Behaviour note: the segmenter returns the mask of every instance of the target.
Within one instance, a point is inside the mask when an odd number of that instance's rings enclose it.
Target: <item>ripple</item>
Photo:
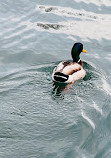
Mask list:
[[[96,66],[92,66],[92,65],[85,62],[83,62],[83,66],[86,71],[86,75],[84,79],[85,81],[90,80],[96,80],[101,78],[101,74],[100,74],[99,70],[96,70],[98,69],[94,67]]]
[[[63,27],[63,25],[55,24],[49,24],[37,23],[37,27],[38,26],[47,30],[50,29],[58,30]]]
[[[102,109],[97,105],[95,101],[93,101],[93,105],[94,109],[100,113],[102,116],[103,114]]]
[[[106,93],[110,95],[111,97],[111,87],[106,80],[107,79],[102,78],[101,81],[102,79],[102,87]]]
[[[47,65],[42,65],[34,66],[27,68],[22,68],[21,70],[17,71],[17,70],[14,72],[7,75],[4,75],[4,76],[0,78],[0,94],[2,95],[6,95],[6,92],[9,92],[16,89],[21,87],[27,85],[33,84],[34,79],[35,80],[37,81],[37,80],[41,80],[41,82],[43,78],[41,78],[41,76],[44,72],[47,73],[47,74],[48,75],[49,71],[51,71],[52,67],[51,69],[51,64],[45,64]],[[38,79],[36,80],[36,78],[38,75]],[[48,76],[45,77],[47,78],[45,79],[48,79]]]
[[[66,16],[70,17],[70,16],[74,18],[74,16],[77,17],[82,17],[82,20],[84,18],[89,19],[87,18],[95,20],[93,19],[99,19],[103,20],[102,14],[100,19],[100,15],[99,17],[96,13],[91,13],[90,11],[88,15],[87,12],[84,10],[85,11],[81,10],[83,11],[76,9],[72,9],[67,7],[63,7],[49,6],[45,7],[47,6],[41,5],[43,6],[37,6],[37,11],[39,9],[43,11],[44,12],[48,13],[52,13],[56,14],[60,16]]]
[[[89,116],[88,118],[82,110],[81,114],[84,119],[90,124],[93,130],[95,130],[95,125],[93,121],[89,118]]]
[[[111,30],[110,28],[111,18],[110,14],[111,10],[110,0],[97,1],[92,2],[83,0],[75,1],[71,0],[51,1],[53,0],[46,1],[34,0],[25,2],[16,0],[12,1],[7,0],[5,1],[1,1],[0,6],[1,9],[0,14],[1,29],[0,36],[0,101],[0,110],[1,148],[1,157],[30,157],[59,157],[63,158],[76,157],[96,158],[103,157],[110,157],[111,135],[111,103],[110,68],[110,64],[111,58],[110,54]],[[60,85],[54,86],[51,77],[52,72],[54,67],[62,60],[69,58],[69,51],[75,41],[79,41],[84,43],[85,47],[87,46],[88,53],[84,58],[87,62],[83,62],[86,75],[83,80],[75,82],[73,86],[67,89],[66,85]]]

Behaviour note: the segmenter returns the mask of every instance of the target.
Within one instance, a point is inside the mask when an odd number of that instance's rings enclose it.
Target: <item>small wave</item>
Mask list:
[[[111,87],[106,80],[107,79],[102,78],[101,81],[102,79],[102,86],[105,92],[111,96]]]
[[[53,7],[48,7],[50,8],[46,8],[45,11],[46,12],[51,12],[57,9]]]
[[[95,125],[93,121],[87,116],[86,116],[84,112],[82,110],[81,114],[84,119],[87,120],[88,124],[89,123],[93,129],[94,131],[95,129]]]
[[[30,85],[34,84],[34,83],[39,81],[39,82],[43,80],[45,74],[43,73],[46,73],[46,78],[45,76],[46,82],[50,83],[49,82],[51,77],[52,68],[53,70],[52,64],[43,64],[41,65],[33,66],[25,68],[25,67],[20,70],[16,70],[12,73],[8,74],[6,74],[0,78],[0,93],[1,95],[5,95],[8,92],[10,92],[14,90],[23,86]]]
[[[38,26],[47,30],[50,29],[58,30],[63,27],[63,25],[55,24],[46,24],[48,23],[45,24],[41,23],[37,23],[37,27]]]
[[[95,103],[97,102],[93,101],[93,105],[94,109],[100,113],[102,116],[103,114],[102,109],[100,109],[100,107]]]
[[[97,19],[104,19],[99,17],[101,16],[98,16],[97,14],[89,12],[91,13],[87,14],[87,12],[82,10],[82,11],[76,9],[72,9],[67,7],[61,7],[51,6],[47,6],[41,5],[43,6],[37,6],[37,11],[39,9],[43,11],[41,12],[51,13],[58,14],[56,15],[62,16],[66,16],[70,17],[70,16],[74,18],[74,15],[76,17],[80,17],[90,19],[96,20]]]
[[[86,71],[86,75],[84,79],[85,81],[90,80],[97,80],[101,78],[101,75],[95,67],[90,64],[89,64],[85,62],[83,62],[83,66]]]

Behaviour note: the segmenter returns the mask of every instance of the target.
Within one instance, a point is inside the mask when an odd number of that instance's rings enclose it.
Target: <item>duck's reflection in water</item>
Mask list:
[[[73,84],[72,83],[68,84],[64,83],[53,82],[53,87],[52,94],[53,98],[59,98],[64,99],[64,95],[65,93],[69,93],[70,92],[70,88],[71,88]]]

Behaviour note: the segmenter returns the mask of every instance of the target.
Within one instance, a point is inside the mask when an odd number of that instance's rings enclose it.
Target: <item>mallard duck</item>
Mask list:
[[[80,58],[80,53],[82,52],[86,53],[86,50],[83,49],[83,44],[81,43],[75,43],[72,48],[71,53],[73,61],[72,62],[68,61],[64,61],[59,63],[57,66],[57,67],[54,68],[52,76],[52,80],[56,82],[69,83],[74,83],[76,81],[84,78],[86,73],[84,69],[83,68],[83,64]]]

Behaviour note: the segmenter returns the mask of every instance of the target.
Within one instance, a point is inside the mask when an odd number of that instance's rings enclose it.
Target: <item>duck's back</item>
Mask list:
[[[55,69],[55,72],[62,72],[64,68],[71,64],[72,63],[68,61],[64,61],[60,63],[59,63]]]
[[[81,70],[82,69],[81,65],[80,65],[77,63],[70,63],[69,65],[65,66],[63,70],[62,69],[62,73],[66,74],[67,75],[71,75],[76,72]]]
[[[59,77],[60,80],[62,78],[66,83],[66,79],[68,83],[69,82],[75,81],[79,79],[81,79],[85,76],[85,72],[81,65],[77,63],[66,61],[62,61],[64,62],[59,63],[56,68],[55,68],[53,72],[52,77],[54,80],[54,76]]]
[[[62,61],[64,62],[59,63],[55,69],[55,72],[59,72],[63,73],[67,75],[69,75],[73,74],[73,73],[78,71],[82,69],[80,68],[82,68],[80,64],[72,62],[66,61]]]

